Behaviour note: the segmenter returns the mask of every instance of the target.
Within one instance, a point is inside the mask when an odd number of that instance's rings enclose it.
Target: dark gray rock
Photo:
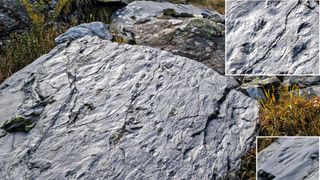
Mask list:
[[[299,89],[299,93],[300,95],[304,95],[310,98],[317,96],[320,97],[320,87],[319,85],[317,86],[311,86],[301,89]]]
[[[228,0],[226,14],[226,70],[227,74],[258,74],[262,75],[277,74],[294,74],[298,75],[315,74],[319,74],[319,5],[313,0],[300,0],[280,1],[262,0],[254,1]]]
[[[298,85],[300,87],[305,87],[317,85],[320,85],[320,76],[286,76],[288,77],[284,77],[282,83],[283,86],[289,86]]]
[[[256,77],[256,79],[250,77],[251,81],[241,84],[241,88],[245,90],[248,94],[251,97],[255,99],[260,100],[265,98],[265,91],[271,90],[274,89],[274,90],[278,88],[280,86],[281,82],[277,77],[261,77],[261,80],[260,77]]]
[[[295,179],[300,180],[304,179],[309,180],[319,180],[319,138],[315,137],[305,137],[307,138],[295,137],[289,138],[281,137],[269,146],[265,149],[258,153],[257,167],[259,180],[270,179],[278,180],[287,179]]]
[[[1,0],[0,7],[0,38],[6,36],[12,32],[20,31],[25,29],[29,26],[30,20],[27,14],[27,13],[19,1],[15,0]]]
[[[228,176],[232,177],[240,166],[242,155],[252,147],[258,112],[257,101],[233,89],[239,86],[232,77],[224,77],[196,61],[153,48],[141,46],[121,45],[94,37],[87,36],[69,43],[61,44],[52,51],[12,76],[0,86],[0,102],[1,106],[0,115],[2,122],[18,117],[23,117],[37,123],[28,133],[16,132],[8,132],[0,138],[0,178],[5,179],[154,179],[210,179]]]
[[[63,34],[59,36],[55,39],[55,42],[58,44],[68,41],[72,41],[79,38],[83,37],[87,35],[93,36],[97,36],[102,39],[109,40],[110,40],[113,38],[110,32],[109,33],[108,25],[105,24],[101,22],[93,22],[91,23],[87,23],[76,26],[69,29]]]
[[[168,3],[141,1],[130,3],[127,7],[116,12],[113,16],[113,20],[111,26],[111,31],[124,38],[126,43],[127,42],[140,45],[144,45],[160,49],[169,51],[175,54],[190,58],[198,61],[217,71],[221,74],[224,74],[225,51],[224,40],[224,24],[222,16],[219,13],[198,8],[191,5],[185,5]],[[207,18],[203,18],[203,13],[206,13]]]
[[[200,62],[217,71],[221,74],[224,74],[225,65],[224,64],[225,49],[224,42],[224,24],[214,22],[208,19],[198,18],[187,18],[185,19],[157,19],[150,22],[134,25],[131,32],[133,33],[136,44],[149,46],[169,51],[175,54],[190,58]]]

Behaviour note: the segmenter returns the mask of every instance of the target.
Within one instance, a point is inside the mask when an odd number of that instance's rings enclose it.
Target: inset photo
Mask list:
[[[283,1],[279,0],[226,0],[226,74],[231,75],[319,75],[319,1],[313,0],[287,0]]]
[[[260,180],[319,180],[319,137],[257,137],[257,179]]]

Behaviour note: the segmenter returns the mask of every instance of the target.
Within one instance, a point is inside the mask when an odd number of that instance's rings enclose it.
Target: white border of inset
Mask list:
[[[235,76],[233,77],[242,76],[246,76],[250,77],[255,76],[281,76],[285,77],[286,76],[290,77],[295,76],[293,77],[308,76],[320,76],[320,4],[318,7],[318,15],[319,13],[318,24],[319,28],[318,35],[319,38],[318,43],[318,54],[319,58],[318,69],[318,74],[228,74],[227,71],[227,65],[226,67],[227,61],[227,45],[226,41],[227,33],[227,7],[228,1],[266,1],[264,0],[225,0],[225,14],[224,12],[225,21],[224,25],[225,27],[225,33],[224,31],[225,37],[225,54],[224,58],[225,69],[224,67],[225,74],[223,75],[228,76]],[[280,1],[284,1],[285,3],[285,0],[278,0]]]

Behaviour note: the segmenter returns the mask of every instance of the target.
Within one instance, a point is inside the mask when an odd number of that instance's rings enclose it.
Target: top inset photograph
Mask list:
[[[284,1],[268,0],[226,0],[226,66],[225,71],[227,75],[319,75],[319,1],[315,0],[288,0]]]

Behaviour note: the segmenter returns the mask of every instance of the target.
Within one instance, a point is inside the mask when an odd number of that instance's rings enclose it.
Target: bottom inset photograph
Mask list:
[[[319,137],[257,137],[257,180],[275,180],[279,179],[284,180],[284,179],[297,180],[319,180]]]

